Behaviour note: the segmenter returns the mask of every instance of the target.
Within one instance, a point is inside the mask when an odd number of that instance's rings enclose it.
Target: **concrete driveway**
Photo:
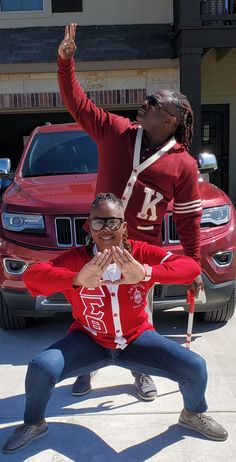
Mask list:
[[[0,453],[0,461],[29,462],[63,462],[67,461],[84,462],[141,462],[145,461],[172,462],[216,462],[235,461],[236,454],[236,316],[226,324],[206,324],[195,321],[191,348],[206,358],[208,366],[209,382],[207,393],[210,414],[226,427],[230,436],[226,442],[213,442],[177,425],[178,416],[182,406],[181,396],[175,384],[165,379],[155,378],[158,389],[158,399],[153,402],[140,402],[137,398],[132,376],[128,371],[115,367],[110,367],[99,371],[94,380],[92,392],[84,397],[78,398],[71,396],[71,386],[73,379],[64,380],[57,387],[47,409],[47,419],[49,423],[49,435],[34,442],[22,451],[11,455]],[[24,408],[24,378],[27,365],[33,355],[64,335],[70,323],[70,316],[61,314],[53,318],[39,320],[26,330],[18,331],[0,331],[0,442],[1,446],[15,425],[21,422]],[[155,314],[155,325],[158,331],[182,344],[185,343],[187,316],[182,310]]]

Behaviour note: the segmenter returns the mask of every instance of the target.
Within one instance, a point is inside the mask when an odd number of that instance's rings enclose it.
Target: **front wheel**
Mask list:
[[[0,328],[4,329],[5,330],[11,330],[22,329],[26,327],[27,327],[27,320],[25,317],[17,316],[11,313],[1,293],[0,295]]]
[[[235,311],[235,289],[234,289],[229,299],[223,307],[215,310],[211,311],[196,313],[196,317],[200,320],[204,322],[223,322],[227,321],[231,319]]]

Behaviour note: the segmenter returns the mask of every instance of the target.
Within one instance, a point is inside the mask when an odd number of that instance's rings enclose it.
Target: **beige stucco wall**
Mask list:
[[[236,84],[236,51],[231,52],[230,54],[225,56],[222,51],[212,51],[203,58],[202,63],[202,104],[229,104],[229,195],[236,204]]]
[[[51,13],[51,0],[46,0],[46,11],[43,13],[28,13],[21,14],[13,13],[0,13],[0,28],[47,26],[65,25],[70,22],[76,22],[81,25],[96,25],[123,24],[168,23],[172,23],[173,19],[173,9],[172,0],[83,0],[83,12],[79,13]]]
[[[169,88],[175,90],[179,90],[179,68],[171,67],[156,69],[139,69],[102,71],[104,70],[85,72],[79,72],[78,77],[82,85],[86,91],[91,90],[112,90],[132,88],[146,88],[147,93],[152,93],[158,88]],[[56,73],[23,73],[19,74],[0,74],[0,94],[30,93],[33,92],[55,92],[59,91]]]

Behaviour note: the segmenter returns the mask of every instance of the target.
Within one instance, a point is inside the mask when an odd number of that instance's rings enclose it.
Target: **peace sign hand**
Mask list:
[[[112,261],[112,254],[110,250],[106,249],[102,253],[100,252],[95,256],[86,264],[82,268],[79,272],[75,277],[73,281],[73,286],[83,286],[89,288],[93,288],[111,283],[111,281],[101,279],[102,275]]]
[[[65,33],[64,38],[59,46],[58,51],[59,56],[63,59],[70,59],[73,57],[76,50],[75,39],[75,37],[77,25],[76,23],[70,23],[69,25],[65,27]]]
[[[129,252],[125,248],[123,251],[118,247],[112,247],[112,252],[113,260],[117,265],[120,269],[123,276],[121,279],[114,281],[114,285],[129,284],[135,284],[139,282],[145,278],[145,270],[142,264],[135,260]]]

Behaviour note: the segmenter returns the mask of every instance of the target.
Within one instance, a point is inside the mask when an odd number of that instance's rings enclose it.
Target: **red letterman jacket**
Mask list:
[[[98,147],[99,167],[95,194],[102,192],[112,192],[118,197],[123,199],[129,236],[133,239],[146,241],[152,244],[161,245],[162,241],[161,232],[165,213],[169,202],[173,200],[173,213],[178,233],[185,254],[200,262],[200,222],[202,210],[198,184],[198,172],[195,159],[180,145],[174,139],[170,147],[164,152],[169,142],[144,162],[140,163],[140,152],[142,144],[142,128],[137,124],[131,123],[129,119],[110,113],[96,106],[85,94],[76,78],[74,60],[64,60],[58,57],[58,73],[60,89],[64,102],[71,114],[80,125],[95,141]]]

